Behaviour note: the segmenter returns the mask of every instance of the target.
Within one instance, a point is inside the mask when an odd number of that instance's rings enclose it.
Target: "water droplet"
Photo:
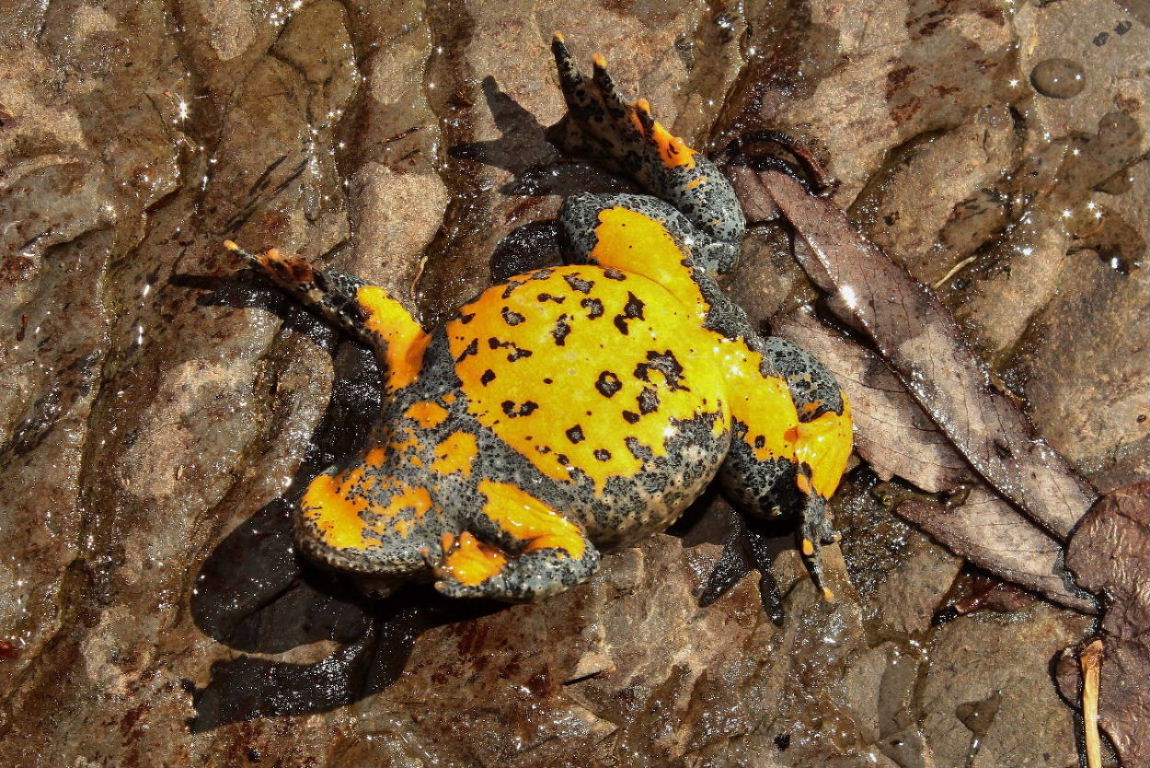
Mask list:
[[[1031,81],[1036,90],[1043,95],[1053,98],[1066,99],[1077,95],[1083,90],[1085,83],[1085,74],[1081,65],[1075,61],[1063,58],[1051,58],[1038,63],[1031,72]]]

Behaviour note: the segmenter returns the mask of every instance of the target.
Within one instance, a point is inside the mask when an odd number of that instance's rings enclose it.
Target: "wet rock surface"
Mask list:
[[[892,464],[853,472],[835,505],[844,540],[833,605],[820,602],[795,552],[782,543],[773,567],[788,618],[780,629],[765,616],[754,576],[705,609],[695,598],[721,554],[727,508],[707,498],[670,534],[609,556],[591,582],[537,606],[458,605],[416,588],[380,603],[300,564],[291,550],[288,501],[318,472],[362,443],[380,401],[371,357],[236,265],[219,246],[223,238],[298,251],[379,282],[435,322],[497,275],[560,258],[550,219],[569,191],[623,188],[618,179],[562,158],[543,132],[563,114],[547,47],[560,28],[582,61],[601,49],[628,94],[649,97],[659,118],[694,146],[710,150],[762,127],[794,132],[843,183],[834,196],[857,226],[944,298],[1007,392],[1023,401],[1039,432],[1103,493],[1147,477],[1146,24],[1144,9],[1098,0],[1019,4],[968,2],[532,3],[211,0],[7,3],[0,17],[0,200],[0,678],[0,763],[485,766],[631,765],[748,766],[1074,766],[1075,721],[1049,673],[1054,657],[1092,635],[1092,618],[1039,601],[1005,614],[973,613],[939,626],[931,618],[972,589],[960,560],[890,512],[915,492]],[[729,284],[758,322],[816,298],[778,228],[759,228]],[[1103,632],[1145,650],[1145,624]],[[1136,729],[1111,712],[1115,738]]]

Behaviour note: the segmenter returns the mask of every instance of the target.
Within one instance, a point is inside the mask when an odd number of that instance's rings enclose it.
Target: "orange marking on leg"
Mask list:
[[[457,538],[449,534],[443,534],[442,545],[447,554],[443,566],[454,579],[467,586],[476,586],[503,571],[509,559],[502,551],[481,542],[468,532],[464,532]]]
[[[433,465],[433,469],[436,473],[445,475],[461,471],[466,477],[471,475],[474,462],[478,454],[478,445],[474,434],[463,432],[454,432],[441,442],[436,449],[437,458]]]
[[[779,458],[793,459],[799,426],[798,416],[785,379],[778,377],[765,377],[760,373],[761,354],[749,348],[743,340],[729,341],[724,339],[719,342],[719,365],[727,381],[732,416],[746,424],[748,429],[743,439],[752,450],[757,462]]]
[[[367,549],[368,543],[364,536],[365,526],[360,514],[367,506],[366,499],[348,499],[343,493],[337,478],[330,475],[320,475],[311,482],[300,504],[304,517],[315,525],[325,543],[336,549]]]
[[[660,123],[655,122],[653,132],[653,138],[659,150],[663,164],[668,167],[684,166],[689,169],[694,168],[696,164],[694,157],[696,151],[686,146],[682,139],[671,135]]]
[[[645,135],[645,129],[637,112],[634,111],[629,114],[628,118],[640,135]]]
[[[595,230],[597,242],[590,254],[591,259],[604,266],[613,266],[625,271],[643,275],[667,290],[686,307],[695,308],[701,321],[710,307],[702,293],[691,269],[683,264],[686,253],[674,239],[664,224],[642,213],[621,206],[602,210],[599,215],[599,224]]]
[[[650,128],[654,125],[654,121],[651,111],[651,107],[648,101],[643,98],[639,98],[634,104],[634,108],[629,114],[629,118],[641,136],[646,137],[650,135]]]
[[[700,177],[689,182],[686,187],[688,190],[692,190],[696,188],[702,184],[709,181],[709,177]]]
[[[426,429],[434,428],[443,422],[449,415],[447,410],[434,401],[420,401],[413,404],[405,411],[404,416],[414,420]]]
[[[321,475],[312,481],[300,502],[303,517],[317,528],[324,543],[336,549],[351,549],[364,550],[370,548],[377,537],[368,536],[374,529],[365,519],[363,513],[367,511],[384,518],[393,518],[410,509],[416,517],[423,517],[431,507],[430,493],[423,487],[399,486],[392,481],[392,487],[398,488],[386,505],[371,505],[363,495],[354,493],[364,487],[364,470],[362,465],[347,475]]]
[[[818,400],[804,404],[799,410],[800,416],[806,416],[815,412],[823,408],[824,404],[822,400]]]
[[[800,491],[805,495],[809,495],[812,489],[810,480],[805,474],[799,474],[796,479],[796,483]]]
[[[525,551],[530,552],[550,548],[559,550],[568,556],[578,559],[584,555],[585,543],[582,533],[578,526],[566,519],[537,499],[514,485],[485,480],[480,482],[479,490],[489,499],[483,510],[484,514],[512,537],[527,544]]]
[[[388,449],[397,454],[409,453],[422,447],[421,435],[415,431],[409,430],[405,430],[399,435],[394,436],[388,444]]]
[[[377,286],[368,285],[360,288],[357,294],[358,303],[367,315],[366,327],[386,342],[387,386],[395,391],[409,385],[415,381],[422,367],[424,353],[431,338],[400,303],[388,295],[385,290]]]

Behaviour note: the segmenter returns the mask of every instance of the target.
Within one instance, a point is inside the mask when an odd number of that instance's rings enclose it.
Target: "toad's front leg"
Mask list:
[[[852,421],[849,401],[825,367],[798,346],[777,338],[762,339],[747,329],[742,343],[729,347],[727,364],[728,384],[734,393],[731,405],[735,423],[731,449],[719,475],[726,495],[744,511],[762,518],[798,517],[800,546],[812,574],[828,600],[834,596],[826,585],[820,546],[839,540],[827,517],[827,503],[842,479],[852,447]]]
[[[305,257],[272,249],[260,254],[249,253],[232,241],[225,241],[225,247],[238,254],[303,304],[317,311],[337,328],[369,345],[387,372],[385,382],[389,391],[396,391],[413,382],[418,375],[430,338],[410,311],[381,287],[345,273],[317,268]]]

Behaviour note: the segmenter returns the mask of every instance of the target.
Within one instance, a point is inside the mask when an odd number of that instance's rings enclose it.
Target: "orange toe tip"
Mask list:
[[[553,40],[560,43],[565,43],[565,38],[563,33],[557,31],[553,33]]]
[[[815,550],[812,541],[808,539],[804,539],[802,542],[802,552],[805,556],[809,557],[813,555]]]
[[[651,111],[651,106],[648,100],[644,98],[638,98],[635,103],[636,108],[644,112],[649,114]]]
[[[231,240],[226,240],[222,243],[226,249],[234,252],[240,250],[238,244]]]
[[[600,53],[595,53],[592,58],[593,64],[598,67],[605,69],[607,66],[607,62],[604,56]]]
[[[823,597],[826,602],[833,602],[835,599],[835,593],[830,588],[824,587],[822,591],[823,593]]]

